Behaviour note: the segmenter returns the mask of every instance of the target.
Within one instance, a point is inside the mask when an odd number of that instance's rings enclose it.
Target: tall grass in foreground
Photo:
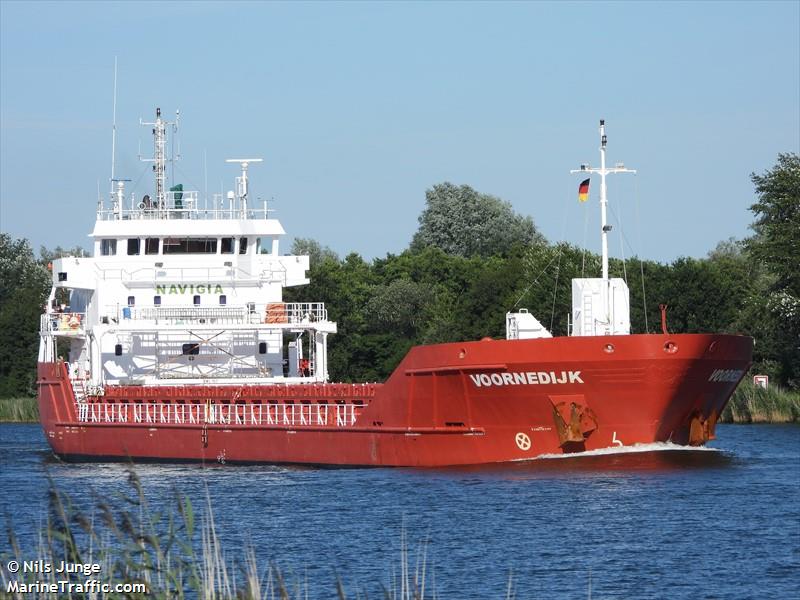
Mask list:
[[[771,386],[766,390],[744,380],[737,388],[728,404],[722,413],[720,421],[730,423],[779,423],[800,422],[800,391],[793,391],[785,390],[776,386]]]
[[[92,577],[110,585],[144,583],[147,591],[143,593],[85,593],[74,596],[90,600],[110,598],[201,598],[205,600],[300,600],[309,598],[308,580],[295,576],[288,579],[276,564],[260,565],[252,547],[246,547],[238,561],[225,554],[218,537],[210,501],[197,515],[190,500],[176,492],[172,509],[156,510],[148,504],[140,481],[134,470],[129,470],[130,491],[111,498],[97,496],[89,512],[75,505],[67,494],[57,489],[51,480],[47,522],[40,532],[36,557],[25,556],[9,522],[6,531],[10,551],[0,554],[0,597],[56,599],[64,595],[50,592],[5,594],[9,581],[30,583],[41,581],[54,583],[69,577],[65,574],[8,572],[8,561],[39,560],[56,566],[63,560],[68,563],[96,563],[101,565],[100,573],[89,577],[82,574],[69,575],[70,580],[77,583]],[[433,570],[427,562],[427,542],[421,542],[415,553],[409,553],[404,527],[400,547],[399,573],[392,567],[388,586],[381,586],[383,600],[420,600],[437,598]],[[329,583],[330,597],[346,600],[348,596],[342,581],[337,578]],[[515,598],[513,579],[510,573],[504,596],[508,600]],[[367,598],[366,593],[356,592],[355,598]],[[431,583],[426,587],[426,580],[430,575]]]
[[[0,422],[39,422],[39,417],[37,398],[22,397],[17,398],[0,398]]]

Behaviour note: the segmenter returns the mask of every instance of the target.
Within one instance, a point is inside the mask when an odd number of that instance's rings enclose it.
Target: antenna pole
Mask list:
[[[236,194],[238,198],[240,206],[240,210],[243,218],[247,218],[248,183],[247,171],[250,163],[259,163],[264,161],[260,158],[248,158],[246,159],[226,159],[226,163],[236,163],[240,164],[242,171],[241,177],[236,178],[237,189]]]
[[[155,172],[156,186],[156,200],[158,209],[162,209],[166,208],[166,166],[167,158],[166,154],[167,132],[167,126],[172,126],[177,129],[177,123],[166,122],[161,116],[161,109],[156,107],[156,120],[153,122],[145,122],[140,120],[140,125],[149,125],[154,126],[152,130],[154,137],[154,159],[139,159],[145,162],[154,162],[153,171]]]
[[[115,178],[115,152],[116,130],[116,112],[117,90],[117,58],[115,55],[114,66],[114,81],[113,94],[112,117],[112,138],[111,161],[111,188],[113,194],[113,182]]]
[[[607,192],[606,177],[607,173],[606,166],[606,149],[607,139],[605,133],[605,127],[604,120],[600,120],[600,126],[599,130],[600,136],[600,152],[601,166],[599,172],[601,178],[600,193],[601,221],[601,237],[602,259],[602,279],[607,282],[608,278],[608,233],[611,229],[607,224]]]
[[[605,307],[607,312],[606,317],[606,323],[610,324],[610,289],[608,267],[608,244],[607,237],[613,226],[607,224],[607,192],[606,175],[620,173],[636,173],[636,170],[625,168],[621,162],[610,168],[606,167],[606,154],[607,138],[605,132],[605,120],[601,118],[599,127],[600,143],[600,168],[592,168],[587,165],[581,165],[580,169],[571,170],[570,173],[581,173],[600,174],[600,188],[601,228],[602,273]]]

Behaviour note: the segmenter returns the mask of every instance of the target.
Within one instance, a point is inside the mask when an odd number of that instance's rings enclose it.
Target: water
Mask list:
[[[758,426],[720,425],[714,449],[680,450],[663,446],[652,452],[593,453],[579,458],[547,458],[503,467],[436,470],[384,469],[328,469],[178,465],[144,465],[136,467],[152,506],[171,505],[175,487],[202,506],[207,486],[227,555],[236,559],[250,542],[264,565],[273,560],[288,573],[307,579],[309,598],[334,598],[337,573],[351,598],[366,591],[370,597],[382,597],[380,585],[391,587],[392,573],[399,574],[402,531],[408,536],[413,570],[417,544],[427,538],[427,590],[434,586],[440,598],[504,598],[510,572],[517,598],[725,598],[800,598],[800,426]],[[92,503],[92,491],[105,495],[127,488],[125,466],[112,464],[63,464],[53,458],[38,425],[0,425],[0,519],[11,522],[23,545],[32,549],[47,506],[47,475],[79,502]]]

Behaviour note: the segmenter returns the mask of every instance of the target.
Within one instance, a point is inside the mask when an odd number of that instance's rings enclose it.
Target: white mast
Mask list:
[[[113,192],[113,183],[115,179],[115,152],[116,130],[116,112],[117,90],[117,58],[115,55],[114,72],[114,84],[113,97],[112,120],[112,127],[111,170],[111,176],[110,180],[112,183],[112,194]]]
[[[153,169],[155,173],[156,183],[156,207],[160,209],[166,208],[166,129],[168,125],[173,125],[173,133],[177,128],[177,117],[174,123],[168,122],[162,119],[160,108],[156,108],[156,118],[155,122],[144,122],[140,120],[140,125],[152,125],[154,138],[154,159],[141,159],[143,162],[154,162]]]
[[[621,162],[610,168],[606,168],[606,152],[607,138],[605,134],[605,121],[601,118],[599,127],[600,141],[600,156],[601,164],[600,168],[592,168],[584,163],[579,170],[570,170],[571,173],[582,173],[599,174],[601,178],[600,187],[601,229],[602,267],[602,276],[606,311],[610,310],[608,263],[608,248],[607,235],[613,226],[607,224],[607,194],[606,175],[617,173],[636,173],[636,170],[628,169]],[[606,323],[610,322],[610,315],[606,314]]]
[[[242,218],[247,218],[248,179],[247,174],[249,163],[259,163],[264,161],[260,158],[246,158],[244,159],[226,159],[226,163],[236,163],[240,164],[242,171],[241,176],[236,178],[237,188],[236,195],[239,199]]]

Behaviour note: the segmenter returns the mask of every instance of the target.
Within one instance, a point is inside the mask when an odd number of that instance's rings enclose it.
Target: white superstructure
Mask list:
[[[323,382],[327,380],[327,335],[337,331],[322,303],[283,303],[283,287],[307,284],[308,256],[280,256],[279,240],[286,233],[278,220],[270,218],[265,202],[257,208],[249,198],[248,167],[262,159],[229,159],[242,167],[233,192],[202,205],[197,191],[184,190],[178,183],[166,190],[166,124],[158,109],[153,127],[156,149],[153,161],[156,184],[155,195],[126,196],[124,179],[116,181],[109,207],[100,201],[92,237],[93,257],[63,257],[52,262],[53,287],[41,325],[40,362],[53,362],[64,345],[68,345],[71,378],[97,394],[108,384],[135,385],[233,383],[282,383]]]

